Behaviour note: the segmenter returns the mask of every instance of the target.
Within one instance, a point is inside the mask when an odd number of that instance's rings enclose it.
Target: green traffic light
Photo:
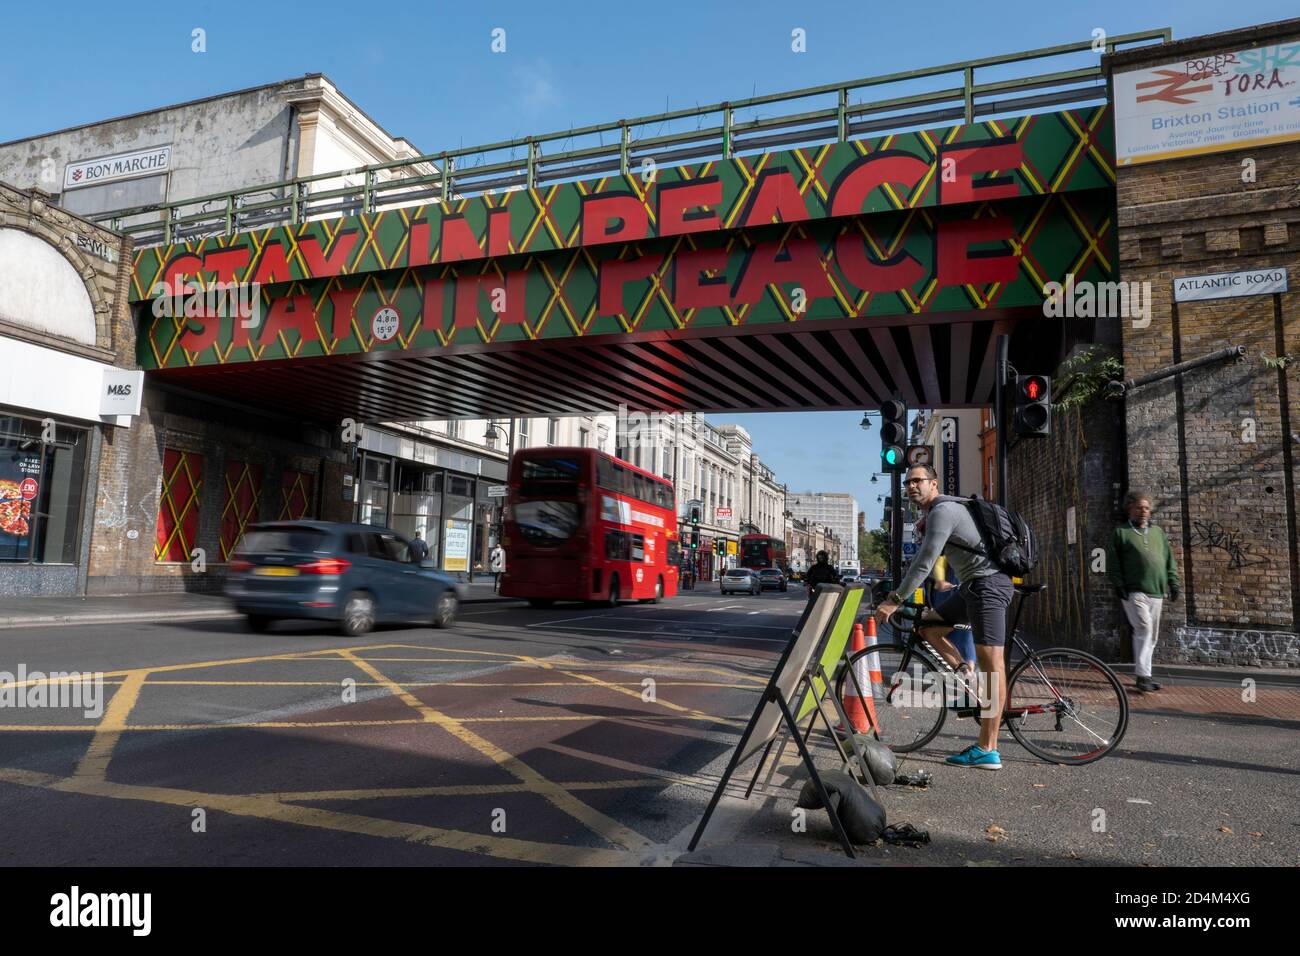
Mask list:
[[[886,450],[881,454],[887,465],[893,466],[898,463],[897,450],[892,448]]]

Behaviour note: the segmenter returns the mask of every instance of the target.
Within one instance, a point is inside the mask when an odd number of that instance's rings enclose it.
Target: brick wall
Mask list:
[[[1048,585],[1045,591],[1026,598],[1022,620],[1026,634],[1039,646],[1073,646],[1115,662],[1123,656],[1119,643],[1120,609],[1103,574],[1095,571],[1095,549],[1104,547],[1115,524],[1115,497],[1122,457],[1117,439],[1121,432],[1119,403],[1098,399],[1083,407],[1055,413],[1050,437],[1018,439],[1008,454],[1009,503],[1033,528],[1041,557],[1029,580]],[[1070,509],[1074,512],[1075,543],[1068,543],[1067,523]]]
[[[1300,409],[1295,362],[1280,370],[1270,363],[1288,352],[1300,362],[1300,292],[1174,304],[1171,285],[1175,277],[1273,267],[1289,268],[1291,289],[1300,283],[1300,143],[1287,143],[1120,168],[1116,186],[1122,278],[1151,283],[1152,321],[1145,329],[1126,321],[1122,334],[1126,376],[1136,376],[1238,344],[1246,349],[1243,360],[1196,370],[1131,392],[1127,398],[1127,485],[1151,494],[1157,522],[1168,532],[1182,571],[1190,584],[1181,603],[1167,603],[1157,660],[1300,666],[1297,632],[1300,628],[1300,559],[1293,533],[1297,506],[1293,455],[1300,452]],[[1156,65],[1192,55],[1300,40],[1300,20],[1281,24],[1191,41],[1145,59],[1125,53],[1109,61],[1113,70]]]
[[[225,566],[220,557],[220,534],[227,462],[238,460],[262,465],[261,500],[256,520],[274,520],[279,516],[281,477],[287,468],[315,476],[311,515],[331,520],[349,520],[352,512],[342,500],[343,453],[329,449],[330,436],[320,428],[217,402],[209,398],[147,385],[142,413],[130,429],[110,429],[103,446],[87,585],[88,594],[123,594],[165,591],[217,591],[223,582]],[[203,456],[203,484],[196,546],[205,550],[207,569],[198,574],[189,563],[159,563],[153,559],[165,448],[196,452]]]

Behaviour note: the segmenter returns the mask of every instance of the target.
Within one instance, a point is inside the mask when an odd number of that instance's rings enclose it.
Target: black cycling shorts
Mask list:
[[[1004,646],[1006,639],[1007,611],[1014,592],[1014,586],[1009,576],[1000,573],[975,579],[935,595],[932,607],[948,625],[971,624],[975,645]]]

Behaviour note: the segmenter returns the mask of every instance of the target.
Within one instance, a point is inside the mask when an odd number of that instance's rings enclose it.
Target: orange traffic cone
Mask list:
[[[879,727],[874,708],[874,682],[880,681],[877,654],[868,655],[868,667],[863,667],[864,660],[860,659],[854,664],[853,679],[849,681],[843,704],[846,714],[856,733],[867,732],[873,727]],[[857,623],[853,626],[851,650],[854,654],[866,648],[866,635],[861,624]],[[857,696],[859,686],[867,696],[863,698]],[[869,618],[869,626],[874,634],[874,622]]]

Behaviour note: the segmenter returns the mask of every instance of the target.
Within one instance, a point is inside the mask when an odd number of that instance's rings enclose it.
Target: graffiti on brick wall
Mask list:
[[[1229,557],[1228,569],[1238,570],[1251,566],[1267,564],[1269,560],[1266,556],[1251,554],[1251,545],[1240,532],[1226,530],[1219,522],[1205,522],[1193,521],[1193,544],[1212,549],[1223,550]]]
[[[1285,666],[1300,666],[1300,634],[1284,632],[1249,630],[1230,630],[1205,627],[1179,626],[1174,629],[1174,638],[1182,655],[1189,659]]]

